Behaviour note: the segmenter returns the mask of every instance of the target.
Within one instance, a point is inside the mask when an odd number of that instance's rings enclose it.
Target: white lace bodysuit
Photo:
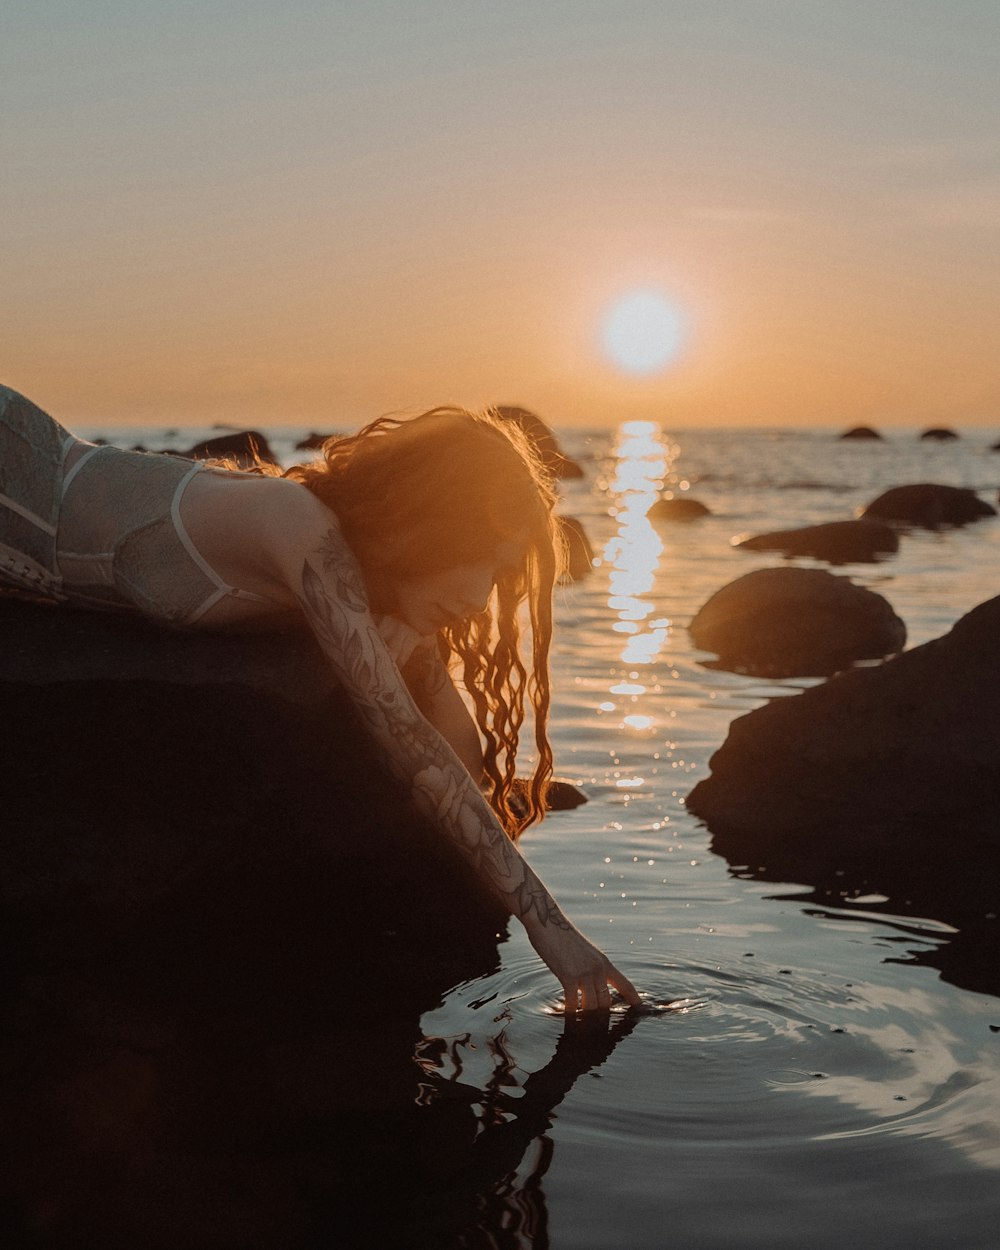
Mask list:
[[[279,606],[262,596],[227,584],[201,555],[186,531],[180,512],[184,493],[196,473],[227,473],[184,458],[83,444],[21,395],[0,386],[0,583],[89,607],[135,611],[177,625],[192,625],[225,596]],[[84,450],[66,473],[67,457],[81,446]]]

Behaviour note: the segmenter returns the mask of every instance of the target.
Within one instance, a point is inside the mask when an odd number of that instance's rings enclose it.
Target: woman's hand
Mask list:
[[[561,924],[532,922],[525,925],[531,944],[562,985],[565,996],[565,1007],[567,1014],[595,1009],[608,1010],[611,1005],[610,985],[617,989],[629,1007],[641,1006],[641,1000],[634,986],[608,959],[604,954],[563,917]]]

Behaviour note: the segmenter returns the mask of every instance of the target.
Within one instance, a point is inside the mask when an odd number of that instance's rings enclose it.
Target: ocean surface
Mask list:
[[[650,420],[605,431],[559,431],[564,448],[584,465],[585,479],[563,483],[560,511],[583,522],[596,553],[594,572],[558,593],[552,726],[558,776],[576,781],[589,801],[527,832],[523,850],[571,917],[635,982],[652,1010],[636,1019],[616,1010],[610,1022],[574,1038],[559,1011],[558,987],[518,929],[502,947],[498,972],[455,987],[422,1021],[414,1057],[428,1111],[448,1098],[476,1111],[482,1136],[508,1134],[509,1165],[485,1184],[454,1246],[579,1250],[747,1247],[995,1250],[1000,1234],[1000,954],[994,944],[993,975],[944,975],[933,962],[957,931],[937,916],[889,911],[883,894],[817,899],[808,882],[759,882],[711,852],[711,834],[684,805],[734,719],[771,699],[792,696],[817,679],[767,681],[710,668],[688,638],[687,624],[709,595],[747,571],[783,563],[778,556],[735,549],[733,536],[842,519],[892,485],[928,481],[971,487],[995,504],[1000,472],[994,431],[966,430],[950,442],[920,441],[915,430],[885,430],[885,442],[840,442],[836,430],[684,431]],[[1000,593],[999,518],[942,533],[914,531],[885,562],[835,569],[885,596],[907,626],[909,647],[939,636],[973,606]],[[694,523],[653,528],[644,513],[663,490],[699,499],[712,514]],[[120,443],[183,447],[203,431],[80,431]],[[287,464],[300,430],[274,430],[273,447]]]

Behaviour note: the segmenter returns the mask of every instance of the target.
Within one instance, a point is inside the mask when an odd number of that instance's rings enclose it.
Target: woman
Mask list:
[[[525,824],[541,815],[552,758],[546,735],[551,596],[556,571],[551,492],[530,446],[513,426],[494,417],[441,408],[407,422],[379,420],[353,437],[327,443],[322,464],[298,466],[282,476],[245,474],[172,457],[98,447],[75,438],[22,396],[0,387],[0,583],[81,606],[134,610],[176,626],[224,629],[273,624],[301,612],[398,779],[525,928],[532,945],[560,981],[569,1011],[610,1007],[610,984],[634,1007],[640,1000],[632,984],[569,922],[512,840]],[[520,813],[512,805],[514,758],[526,693],[533,703],[539,762]],[[518,655],[517,608],[529,600],[533,651],[530,676]],[[447,672],[451,656],[460,658],[486,748]],[[480,793],[484,772],[490,786],[492,807]]]

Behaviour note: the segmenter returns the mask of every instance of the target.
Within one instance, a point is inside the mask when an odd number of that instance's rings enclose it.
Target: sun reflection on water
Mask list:
[[[613,453],[616,462],[609,486],[611,497],[610,511],[618,527],[603,552],[603,563],[609,569],[608,606],[613,617],[612,630],[624,637],[619,659],[628,667],[652,665],[658,658],[670,634],[670,620],[653,616],[655,605],[648,597],[652,590],[664,545],[645,514],[658,497],[678,449],[665,440],[658,424],[647,421],[632,421],[621,424]],[[629,697],[633,710],[623,718],[623,725],[636,730],[649,730],[655,725],[655,718],[636,707],[639,697],[646,692],[646,686],[638,682],[639,673],[629,673],[629,682],[616,681],[608,693]]]

